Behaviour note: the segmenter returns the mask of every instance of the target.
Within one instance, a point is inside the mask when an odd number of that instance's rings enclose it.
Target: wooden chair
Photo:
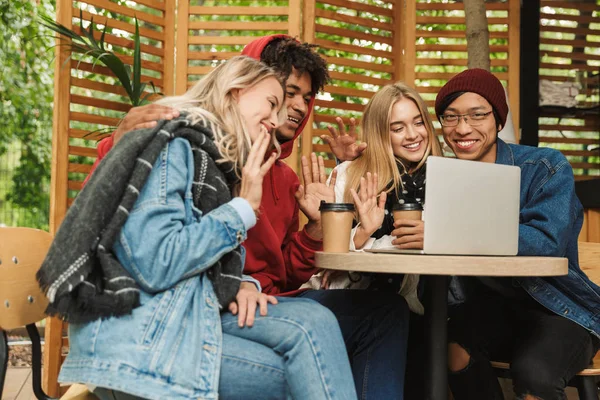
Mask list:
[[[591,365],[577,374],[567,385],[577,388],[580,400],[598,400],[598,382],[600,378],[600,350],[594,358]],[[595,284],[600,285],[600,243],[583,242],[579,242],[579,263],[581,268]],[[498,376],[510,379],[510,363],[498,362],[493,361],[492,364]]]
[[[42,389],[41,380],[41,353],[40,338],[35,323],[45,318],[45,310],[48,303],[45,295],[41,292],[35,276],[43,261],[52,241],[52,236],[44,231],[28,228],[11,228],[1,227],[0,232],[0,399],[2,395],[8,364],[8,345],[6,331],[20,327],[25,326],[32,343],[32,384],[34,393],[37,399],[50,399]],[[97,397],[90,394],[83,385],[73,385],[62,399],[66,398],[83,400]],[[75,397],[78,392],[80,397]]]

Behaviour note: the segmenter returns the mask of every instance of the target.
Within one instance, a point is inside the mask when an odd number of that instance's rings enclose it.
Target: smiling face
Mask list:
[[[307,116],[309,111],[309,104],[313,95],[311,85],[311,78],[308,72],[301,73],[300,75],[296,69],[293,69],[286,82],[285,91],[285,103],[287,110],[287,120],[277,129],[277,138],[280,143],[291,140],[296,136],[296,132],[299,127]]]
[[[450,104],[443,113],[443,115],[482,114],[490,112],[485,118],[480,121],[476,121],[477,126],[472,126],[461,117],[457,126],[452,127],[442,126],[442,130],[445,141],[459,159],[471,160],[494,163],[496,160],[496,146],[497,133],[501,128],[501,126],[497,126],[492,112],[492,107],[488,101],[477,93],[467,92],[459,97]],[[467,116],[467,121],[472,122],[468,115]]]
[[[272,135],[279,124],[278,113],[283,104],[283,88],[277,79],[273,77],[269,77],[250,87],[239,90],[236,97],[239,108],[249,133],[252,143],[258,137],[260,132],[266,131]]]
[[[395,156],[408,163],[417,163],[424,157],[428,144],[428,133],[423,119],[415,103],[411,100],[407,98],[402,98],[393,105],[391,115],[389,127],[392,149]]]

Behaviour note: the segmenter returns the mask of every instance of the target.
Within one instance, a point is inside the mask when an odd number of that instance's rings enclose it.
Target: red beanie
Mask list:
[[[443,100],[448,96],[457,92],[473,92],[478,94],[485,98],[493,107],[496,111],[500,119],[499,123],[504,127],[507,118],[508,108],[504,89],[500,81],[492,74],[483,69],[476,68],[472,69],[468,69],[456,75],[447,82],[438,93],[435,103],[435,110],[438,117],[445,111],[441,108]]]

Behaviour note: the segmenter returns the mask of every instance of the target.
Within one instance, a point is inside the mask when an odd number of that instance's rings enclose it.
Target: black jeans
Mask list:
[[[523,291],[521,299],[508,299],[485,287],[480,283],[474,282],[478,289],[469,296],[469,300],[456,310],[449,322],[448,329],[449,342],[457,343],[467,351],[471,357],[469,365],[461,371],[449,373],[449,383],[455,400],[481,399],[494,400],[503,398],[501,389],[495,374],[489,360],[509,362],[514,391],[518,400],[529,394],[544,400],[566,399],[564,389],[571,378],[578,372],[588,366],[598,349],[599,340],[585,329],[571,320],[553,313],[542,306]]]

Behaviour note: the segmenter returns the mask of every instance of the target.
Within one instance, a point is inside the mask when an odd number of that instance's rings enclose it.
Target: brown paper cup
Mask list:
[[[421,220],[422,218],[422,211],[420,210],[395,210],[394,209],[393,214],[394,221],[396,221],[400,219],[415,220]]]
[[[354,208],[353,204],[343,203],[322,203],[320,208],[321,212],[321,221],[323,233],[323,251],[327,252],[344,253],[349,251],[349,245],[352,226],[352,222],[354,218]]]

